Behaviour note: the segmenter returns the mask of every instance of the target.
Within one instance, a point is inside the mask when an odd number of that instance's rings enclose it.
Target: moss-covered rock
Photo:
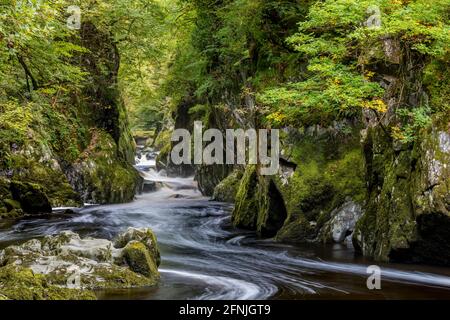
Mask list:
[[[80,194],[84,202],[97,203],[99,204],[128,202],[133,200],[142,183],[142,179],[136,170],[128,163],[120,160],[117,156],[117,148],[116,144],[110,135],[102,130],[92,130],[92,139],[90,145],[84,152],[76,163],[72,167],[69,179],[76,191]]]
[[[300,242],[316,240],[320,230],[332,217],[333,210],[341,206],[348,198],[361,205],[364,203],[366,193],[364,179],[364,169],[363,154],[356,134],[358,126],[354,126],[351,135],[335,134],[332,129],[311,131],[307,130],[298,132],[287,138],[287,146],[283,152],[290,155],[290,160],[297,165],[292,173],[286,176],[280,175],[274,180],[285,202],[288,215],[285,223],[277,235],[277,240],[284,242]]]
[[[63,294],[65,289],[78,289],[72,293],[83,291],[86,295],[79,295],[82,300],[92,290],[110,288],[127,288],[149,286],[155,285],[160,277],[157,269],[159,262],[159,254],[154,234],[148,229],[134,229],[127,233],[119,235],[117,242],[123,244],[125,248],[115,248],[112,242],[104,239],[86,238],[82,239],[75,233],[66,231],[54,236],[47,236],[40,240],[34,239],[20,245],[10,246],[0,252],[0,283],[0,293],[12,299],[29,299],[28,292],[14,296],[10,294],[10,288],[14,279],[9,279],[8,287],[2,287],[1,278],[3,270],[9,278],[11,267],[20,266],[19,276],[22,270],[28,274],[33,275],[33,281],[37,279],[45,282],[31,282],[27,284],[30,292],[40,292],[42,284],[49,288],[58,287]],[[36,300],[47,298],[42,296],[35,296]],[[133,237],[142,241],[132,240]]]
[[[221,181],[214,189],[213,200],[223,202],[234,202],[238,191],[243,174],[242,170],[236,169],[238,170],[233,171],[230,175]]]
[[[64,288],[54,285],[49,282],[48,277],[44,275],[36,274],[30,269],[14,265],[8,265],[0,268],[0,294],[4,299],[15,300],[94,300],[96,297],[93,291],[85,290]]]
[[[158,278],[157,262],[152,256],[147,247],[143,243],[136,241],[132,241],[127,244],[123,250],[123,256],[127,264],[131,270],[135,272],[143,275],[149,278]]]
[[[245,170],[235,197],[235,206],[232,215],[232,222],[237,227],[254,230],[262,237],[270,237],[274,236],[284,223],[287,217],[287,213],[284,200],[273,178],[261,176],[257,174],[257,167],[253,165],[249,165]]]
[[[10,187],[11,193],[15,201],[19,202],[23,211],[30,214],[34,214],[51,213],[52,209],[50,202],[47,196],[44,192],[42,187],[38,185],[30,183],[23,183],[16,181],[11,181]]]
[[[450,135],[447,118],[435,119],[433,125],[422,132],[413,144],[401,146],[381,129],[377,127],[369,129],[365,143],[365,151],[369,196],[366,212],[357,226],[353,241],[357,249],[365,255],[379,260],[391,261],[423,262],[450,265],[450,183]]]
[[[235,205],[232,214],[232,222],[235,227],[250,229],[256,229],[257,216],[258,212],[258,199],[257,195],[258,179],[255,165],[248,165],[241,180],[236,196]]]
[[[139,229],[130,227],[127,231],[121,234],[115,239],[114,244],[115,248],[123,248],[132,241],[137,241],[144,244],[149,252],[151,257],[155,262],[158,268],[161,261],[160,253],[158,248],[156,235],[148,228],[143,228]]]

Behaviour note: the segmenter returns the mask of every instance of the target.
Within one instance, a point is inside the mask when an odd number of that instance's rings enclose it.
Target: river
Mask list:
[[[366,283],[368,275],[366,271],[368,266],[375,263],[354,255],[353,249],[340,245],[310,245],[296,246],[280,244],[270,240],[257,239],[254,233],[233,229],[230,222],[231,205],[211,201],[199,193],[193,178],[168,178],[154,170],[154,160],[142,161],[137,167],[148,180],[156,181],[160,187],[157,191],[140,195],[131,203],[118,205],[90,206],[75,210],[73,215],[64,214],[58,209],[52,215],[28,217],[17,221],[3,221],[0,225],[0,248],[65,230],[71,230],[82,235],[110,239],[129,227],[151,227],[157,235],[162,257],[160,285],[153,288],[97,291],[99,299],[417,299],[450,299],[450,270],[446,268],[413,265],[379,264],[382,271],[381,290],[368,290]]]

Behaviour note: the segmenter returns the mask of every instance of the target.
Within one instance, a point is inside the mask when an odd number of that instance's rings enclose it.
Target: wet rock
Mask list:
[[[157,244],[157,240],[155,234],[150,229],[146,228],[134,228],[130,227],[125,233],[123,233],[116,238],[113,245],[117,248],[124,248],[129,242],[136,241],[143,243],[146,247],[157,266],[161,265],[160,264],[160,253]]]
[[[235,170],[227,177],[218,184],[214,189],[213,200],[223,202],[234,202],[236,197],[236,196],[243,174],[241,170]]]
[[[123,250],[123,256],[127,264],[131,270],[135,272],[143,275],[147,277],[153,277],[157,272],[157,267],[155,259],[151,256],[150,252],[144,244],[140,242],[136,241],[130,241]]]
[[[157,186],[156,182],[152,181],[144,181],[142,188],[142,192],[144,193],[148,193],[153,192],[157,190]]]
[[[352,201],[349,201],[340,207],[332,211],[331,216],[332,217],[324,226],[321,230],[319,237],[322,241],[327,242],[331,240],[337,243],[341,243],[353,234],[355,227],[356,223],[362,215],[362,207]]]
[[[357,224],[353,239],[355,249],[365,255],[378,260],[417,263],[427,263],[443,265],[450,265],[450,189],[450,161],[448,123],[443,119],[433,119],[433,123],[427,130],[423,130],[416,140],[408,149],[397,151],[392,147],[391,138],[384,133],[381,128],[370,128],[365,144],[366,161],[369,197],[365,212]]]
[[[52,213],[52,208],[49,200],[41,187],[38,185],[30,183],[24,183],[16,181],[12,181],[10,187],[12,195],[15,201],[19,202],[21,207],[24,212],[32,214]]]
[[[86,238],[82,239],[77,233],[66,231],[54,236],[47,236],[41,240],[34,239],[20,245],[7,247],[0,252],[0,277],[4,271],[9,274],[8,268],[16,267],[26,273],[31,273],[43,279],[51,286],[57,286],[62,288],[90,290],[105,288],[125,288],[155,285],[159,278],[157,267],[160,261],[155,235],[148,229],[132,229],[119,236],[116,241],[123,248],[116,248],[111,241],[103,239]],[[4,294],[11,299],[10,292],[4,293],[0,284],[0,294]]]

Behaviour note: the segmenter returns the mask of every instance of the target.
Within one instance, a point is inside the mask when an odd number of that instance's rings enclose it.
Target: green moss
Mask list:
[[[283,183],[280,178],[274,180],[284,199],[288,215],[286,221],[277,236],[277,240],[290,242],[301,241],[307,241],[315,239],[320,229],[330,218],[331,211],[341,205],[349,198],[362,205],[366,198],[365,176],[363,155],[357,135],[357,128],[353,128],[354,133],[349,136],[335,136],[327,132],[312,135],[300,132],[301,137],[291,141],[290,148],[285,151],[297,165],[295,172],[289,179],[288,183]]]
[[[124,248],[129,242],[134,241],[139,241],[145,245],[152,258],[155,262],[158,267],[160,266],[161,260],[160,254],[155,233],[149,228],[141,229],[132,228],[128,228],[126,232],[120,235],[115,239],[114,244],[114,248]]]
[[[137,171],[129,163],[118,160],[116,152],[116,144],[109,134],[101,130],[95,130],[93,133],[93,139],[90,146],[83,156],[85,158],[81,165],[84,178],[83,185],[84,189],[90,190],[90,201],[97,203],[115,203],[128,202],[133,200],[138,187],[142,180]]]
[[[227,177],[223,180],[215,187],[213,197],[214,200],[224,202],[235,202],[237,192],[240,185],[241,180],[243,176],[243,172],[240,170],[235,170]]]
[[[131,241],[123,250],[123,256],[130,269],[135,272],[143,275],[148,278],[155,279],[159,277],[159,274],[157,268],[157,262],[152,256],[149,252],[147,247],[143,243],[135,241]]]
[[[156,158],[157,167],[160,168],[161,166],[166,167],[168,166],[170,159],[170,155],[172,148],[172,146],[170,142],[169,143],[165,145],[161,148],[159,153]]]
[[[120,288],[125,288],[142,287],[151,286],[155,285],[157,281],[157,277],[148,277],[131,271],[125,268],[103,268],[99,267],[95,269],[95,274],[100,277],[100,282],[99,279],[94,279],[92,285],[94,287],[97,289]],[[85,280],[81,279],[81,281],[83,284]]]
[[[97,298],[92,291],[72,289],[63,288],[50,284],[45,276],[35,274],[29,269],[24,268],[17,266],[10,265],[0,268],[0,295],[12,300],[92,300]]]
[[[165,147],[169,144],[171,144],[171,140],[172,132],[171,130],[165,130],[160,132],[159,132],[157,137],[155,140],[154,145],[155,149],[160,150]]]
[[[391,248],[408,248],[408,241],[414,238],[415,226],[411,204],[411,199],[408,191],[410,186],[407,178],[400,178],[395,164],[394,159],[387,157],[385,162],[380,172],[377,173],[377,179],[382,182],[381,190],[374,186],[369,187],[370,192],[366,212],[357,224],[354,237],[357,245],[357,249],[362,251],[369,256],[376,257],[377,260],[388,261]],[[397,168],[401,171],[401,165]],[[410,162],[406,159],[402,161]]]
[[[248,165],[244,173],[238,189],[237,191],[235,205],[232,215],[232,221],[234,226],[237,227],[253,229],[256,227],[257,211],[258,205],[258,201],[256,193],[257,184],[257,180],[256,165]]]
[[[311,239],[311,235],[315,233],[315,226],[311,225],[311,224],[304,216],[300,215],[296,217],[291,217],[291,221],[286,223],[280,230],[276,236],[276,240],[278,241],[290,243],[299,243],[303,242],[308,239]]]
[[[8,199],[4,199],[2,200],[8,212],[14,210],[21,209],[21,206],[19,202],[14,200]]]
[[[36,184],[28,183],[24,183],[17,181],[11,181],[10,189],[14,199],[15,200],[20,203],[22,209],[27,213],[35,214],[36,213],[48,213],[52,211],[52,208],[48,199],[41,186]]]

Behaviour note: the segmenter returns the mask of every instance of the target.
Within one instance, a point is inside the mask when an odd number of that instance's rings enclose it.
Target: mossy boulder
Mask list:
[[[38,185],[30,183],[24,183],[16,181],[12,181],[10,187],[11,192],[13,199],[19,203],[23,211],[30,214],[34,214],[51,213],[52,209],[50,202],[47,196],[44,192],[42,187]]]
[[[15,300],[94,300],[96,297],[93,291],[76,289],[63,288],[53,284],[49,280],[47,276],[39,274],[35,274],[31,269],[15,265],[8,265],[0,268],[0,296],[2,299]]]
[[[78,162],[73,165],[69,176],[71,183],[75,189],[81,196],[83,202],[100,204],[129,202],[133,200],[143,181],[136,169],[133,168],[131,164],[121,160],[117,156],[117,146],[115,142],[109,134],[102,130],[92,130],[92,139],[90,145],[81,156]]]
[[[127,244],[123,250],[123,256],[125,261],[132,271],[143,275],[150,278],[157,278],[158,273],[157,266],[157,262],[149,251],[147,247],[143,243],[136,241],[132,241]]]
[[[238,191],[243,174],[242,170],[236,169],[238,170],[233,171],[230,175],[221,181],[214,189],[213,200],[223,202],[234,202]]]
[[[235,227],[237,227],[256,230],[256,226],[258,210],[258,199],[257,195],[258,181],[256,166],[250,164],[246,169],[241,180],[236,196],[234,208],[232,214],[232,222]]]
[[[127,231],[121,234],[115,239],[114,244],[115,248],[123,248],[129,243],[133,241],[137,241],[145,245],[151,257],[154,261],[157,267],[159,267],[161,260],[160,253],[158,248],[156,235],[148,228],[139,228],[141,229],[130,227]]]
[[[287,216],[287,213],[283,198],[273,178],[274,177],[265,177],[257,174],[257,167],[253,165],[249,165],[245,170],[235,197],[235,206],[232,215],[232,222],[237,227],[254,230],[262,237],[270,237],[274,236],[284,223]]]
[[[116,248],[111,241],[103,239],[86,238],[82,239],[75,233],[66,231],[54,236],[47,236],[40,240],[34,239],[20,245],[10,246],[0,252],[0,281],[0,293],[11,299],[60,299],[57,295],[53,297],[41,295],[30,296],[33,291],[40,292],[42,286],[49,289],[57,288],[61,290],[61,294],[75,293],[80,295],[80,300],[90,296],[90,290],[110,288],[126,288],[152,286],[156,284],[159,278],[158,267],[159,252],[157,248],[156,239],[150,229],[135,229],[134,233],[123,234],[119,235],[117,242],[124,243],[124,248]],[[20,267],[17,276],[26,275],[31,277],[32,282],[27,283],[29,289],[17,295],[11,294],[14,280],[10,275],[14,267]],[[141,235],[143,242],[131,239],[130,235]],[[7,278],[6,286],[2,286],[2,274]],[[18,279],[20,286],[25,283]],[[69,289],[77,290],[65,292]]]

